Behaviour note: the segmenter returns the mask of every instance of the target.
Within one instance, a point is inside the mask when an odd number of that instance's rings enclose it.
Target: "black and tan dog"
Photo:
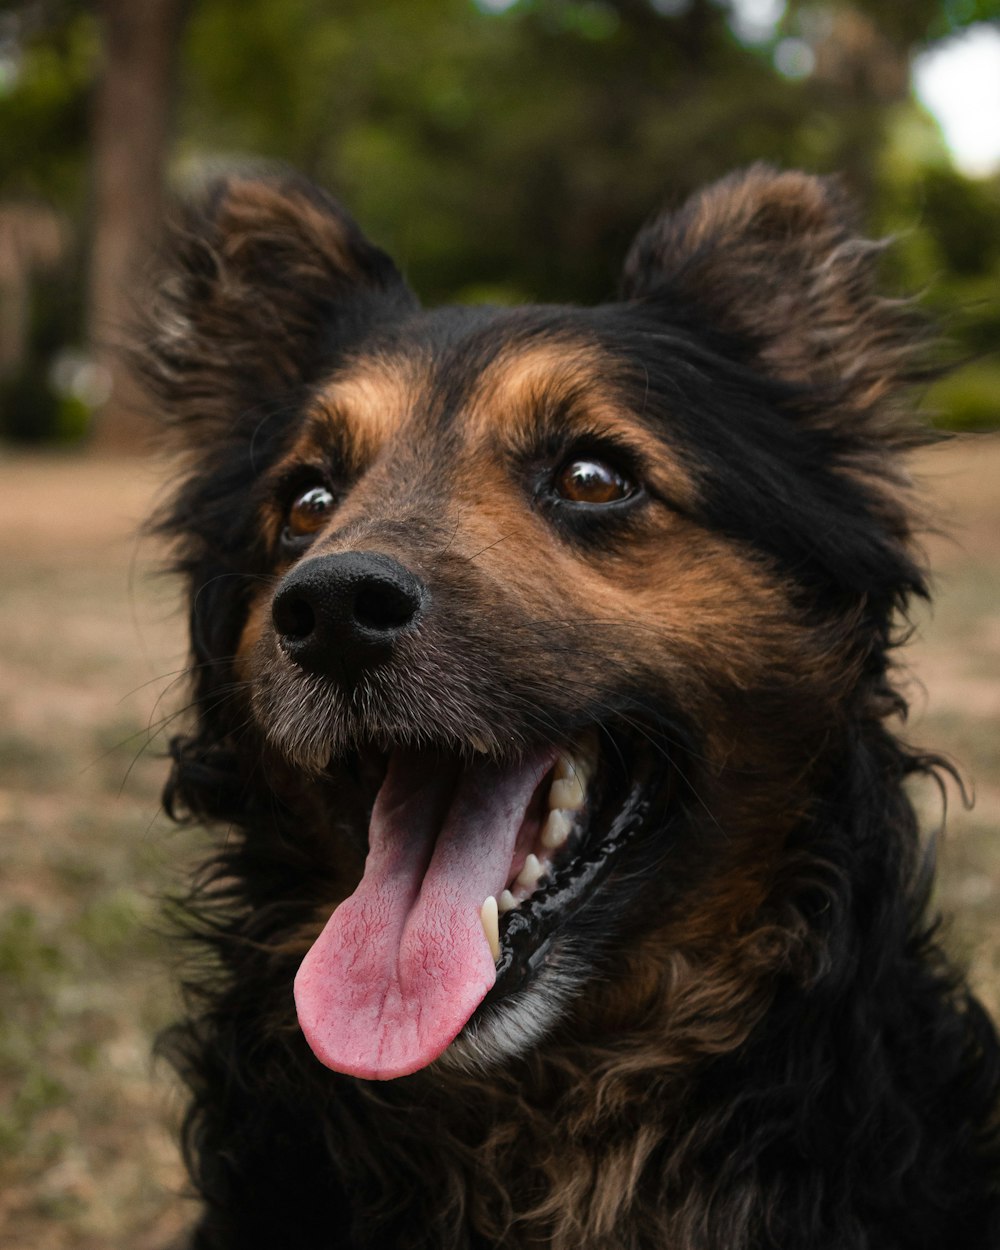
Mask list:
[[[229,180],[189,217],[158,313],[145,369],[186,450],[182,481],[163,524],[189,582],[197,726],[174,744],[169,809],[220,824],[220,849],[192,906],[213,957],[191,984],[191,1018],[168,1041],[194,1096],[187,1136],[193,1177],[207,1204],[192,1242],[199,1250],[542,1247],[579,1250],[985,1250],[1000,1245],[1000,1051],[990,1023],[938,949],[925,915],[930,876],[905,782],[936,767],[893,736],[903,705],[889,666],[896,618],[926,585],[914,556],[902,452],[916,437],[906,409],[920,335],[906,306],[878,298],[872,275],[878,248],[858,238],[834,184],[759,167],[718,184],[641,232],[626,263],[621,301],[596,308],[421,309],[393,266],[331,199],[300,181]]]

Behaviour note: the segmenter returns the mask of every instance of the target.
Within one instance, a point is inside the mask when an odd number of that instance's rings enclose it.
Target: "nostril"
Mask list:
[[[274,601],[272,613],[274,624],[279,633],[284,637],[299,640],[309,637],[316,629],[316,617],[314,609],[306,599],[298,595],[287,594],[278,596]]]
[[[402,628],[413,620],[420,606],[420,596],[411,590],[388,581],[371,581],[361,587],[356,594],[353,607],[354,618],[359,625],[372,630],[389,631]]]

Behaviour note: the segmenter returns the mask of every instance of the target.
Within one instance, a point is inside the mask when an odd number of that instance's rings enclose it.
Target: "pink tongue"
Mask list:
[[[299,1022],[314,1054],[331,1069],[370,1079],[389,1079],[409,1074],[429,1064],[451,1043],[495,982],[494,961],[479,918],[482,902],[505,888],[519,831],[533,793],[555,759],[550,749],[506,768],[484,763],[455,773],[418,754],[395,752],[374,806],[369,833],[369,853],[358,889],[337,908],[302,962],[294,985]]]

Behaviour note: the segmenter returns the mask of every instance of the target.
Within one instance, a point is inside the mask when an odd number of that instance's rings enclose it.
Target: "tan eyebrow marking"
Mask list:
[[[539,409],[565,404],[569,421],[575,412],[583,430],[589,433],[597,431],[634,449],[647,467],[654,486],[682,506],[693,506],[699,497],[696,484],[679,454],[638,421],[628,406],[626,388],[615,381],[615,362],[604,358],[599,348],[586,342],[567,339],[505,352],[487,367],[469,398],[467,425],[471,434],[484,438],[497,431],[509,442],[530,441],[536,429]]]
[[[353,445],[356,463],[363,464],[372,460],[382,445],[397,432],[415,410],[427,386],[428,370],[420,359],[397,356],[376,356],[358,363],[339,373],[314,401],[314,409],[308,420],[307,433],[321,437],[324,423],[335,421]]]

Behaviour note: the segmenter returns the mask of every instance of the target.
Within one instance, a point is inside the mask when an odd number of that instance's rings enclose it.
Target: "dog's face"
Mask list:
[[[203,440],[170,525],[182,533],[202,616],[225,594],[215,627],[194,620],[207,734],[230,740],[302,822],[301,836],[323,868],[290,939],[307,950],[294,987],[300,1023],[317,1057],[334,1069],[376,1079],[406,1075],[434,1061],[488,1063],[528,1050],[561,1022],[598,1035],[650,1010],[680,968],[731,963],[728,983],[773,971],[752,936],[768,929],[789,841],[822,787],[858,705],[880,690],[890,609],[920,582],[904,551],[907,529],[890,464],[887,401],[901,372],[901,328],[871,294],[867,252],[849,236],[837,197],[821,182],[759,170],[719,186],[639,236],[626,270],[626,300],[598,308],[419,309],[388,262],[329,201],[304,188],[242,182],[221,192],[194,236],[155,357],[167,402],[193,418]]]

